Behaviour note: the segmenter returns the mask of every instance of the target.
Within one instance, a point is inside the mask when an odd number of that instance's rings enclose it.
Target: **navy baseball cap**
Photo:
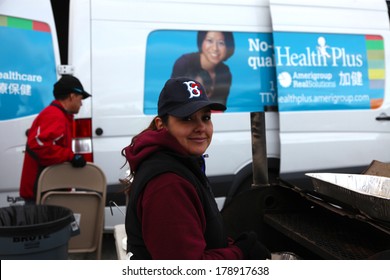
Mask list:
[[[85,99],[91,96],[88,92],[85,91],[80,81],[75,77],[71,75],[64,75],[54,84],[54,88],[53,92],[54,96],[57,100],[57,98],[65,97],[71,93],[74,93],[82,95],[82,98]]]
[[[220,103],[210,101],[207,96],[206,91],[199,81],[183,77],[178,78],[173,78],[168,80],[165,84],[160,94],[158,102],[158,115],[163,116],[167,114],[177,117],[187,117],[205,107],[209,107],[211,110],[222,111],[226,110],[226,106]]]

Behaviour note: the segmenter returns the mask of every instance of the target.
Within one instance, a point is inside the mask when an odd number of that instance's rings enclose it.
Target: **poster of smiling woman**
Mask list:
[[[158,30],[149,34],[147,42],[145,73],[145,86],[144,109],[145,114],[155,114],[159,90],[167,79],[171,77],[186,76],[202,82],[210,99],[227,105],[227,112],[255,112],[276,109],[276,94],[274,82],[275,78],[275,69],[273,64],[272,33],[233,32],[219,31],[206,31]]]

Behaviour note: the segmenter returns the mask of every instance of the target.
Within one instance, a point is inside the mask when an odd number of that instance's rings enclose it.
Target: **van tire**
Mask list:
[[[238,194],[251,189],[252,188],[253,180],[253,174],[249,174],[251,175],[245,177],[236,189],[231,192],[227,197],[224,204],[225,208]],[[268,173],[268,177],[269,185],[274,185],[279,183],[279,169],[275,168],[269,168]]]

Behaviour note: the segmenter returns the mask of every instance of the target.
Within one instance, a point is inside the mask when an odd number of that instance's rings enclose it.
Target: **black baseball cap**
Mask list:
[[[84,96],[81,98],[85,99],[91,96],[88,92],[85,91],[80,81],[75,77],[71,75],[63,75],[54,85],[53,93],[55,98],[58,99],[65,97],[71,93],[75,93]]]
[[[220,103],[210,101],[207,96],[206,91],[199,81],[183,77],[178,78],[173,78],[168,80],[165,84],[160,94],[158,102],[158,115],[163,116],[167,114],[177,117],[187,117],[205,107],[209,107],[211,110],[222,111],[226,110],[226,106]]]

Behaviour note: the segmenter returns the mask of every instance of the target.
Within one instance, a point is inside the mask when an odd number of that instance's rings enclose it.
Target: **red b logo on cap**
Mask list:
[[[201,93],[200,85],[197,83],[193,81],[187,81],[189,82],[184,82],[182,83],[186,84],[188,92],[190,93],[190,97],[189,98],[195,97],[199,97]]]

